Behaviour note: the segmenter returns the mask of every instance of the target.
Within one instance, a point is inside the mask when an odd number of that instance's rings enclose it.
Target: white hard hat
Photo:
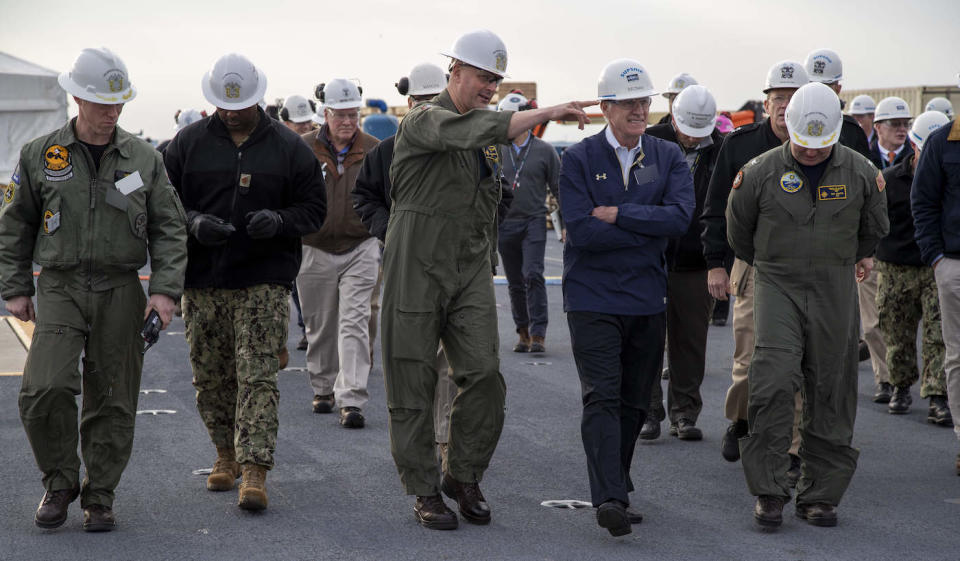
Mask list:
[[[677,96],[673,104],[673,116],[677,129],[683,134],[697,138],[707,137],[712,134],[716,123],[716,102],[713,96],[704,86],[692,85],[683,89]]]
[[[688,73],[682,73],[673,77],[670,81],[666,90],[661,94],[665,97],[669,97],[670,94],[679,94],[685,87],[698,84],[698,81]]]
[[[862,94],[855,97],[852,101],[849,113],[851,115],[873,114],[876,109],[876,103],[871,96]]]
[[[311,118],[312,122],[316,124],[321,126],[325,124],[324,106],[322,104],[318,105],[314,114]]]
[[[498,105],[498,110],[502,111],[506,110],[511,111],[519,111],[524,106],[529,104],[529,100],[521,94],[512,93],[505,96]]]
[[[195,109],[187,109],[182,111],[177,115],[176,122],[176,129],[180,130],[191,124],[200,120],[204,117],[201,112]]]
[[[941,97],[935,97],[929,101],[925,107],[925,111],[938,111],[946,115],[950,119],[954,119],[954,113],[952,103],[947,98]]]
[[[497,75],[501,77],[506,77],[507,59],[507,52],[503,41],[495,34],[488,30],[475,30],[460,36],[449,50],[439,52],[443,55]]]
[[[943,113],[936,110],[928,110],[915,119],[908,134],[909,138],[917,145],[918,149],[922,149],[924,143],[931,133],[948,123],[951,120]]]
[[[101,104],[122,104],[131,101],[136,95],[136,90],[130,83],[126,66],[120,58],[106,47],[83,49],[70,70],[59,75],[58,82],[67,93],[84,100]]]
[[[891,119],[908,119],[912,118],[909,106],[906,101],[898,97],[888,97],[883,99],[877,104],[875,112],[875,122]]]
[[[312,119],[314,113],[313,109],[308,101],[305,97],[298,95],[291,95],[285,99],[280,111],[282,120],[286,121],[290,121],[294,123],[300,123],[308,121]]]
[[[843,121],[839,97],[830,87],[818,82],[811,82],[799,88],[793,95],[786,109],[785,119],[791,142],[806,148],[824,148],[835,144],[839,139]]]
[[[805,61],[804,66],[810,80],[827,84],[831,84],[842,80],[842,62],[838,54],[834,51],[830,49],[817,49],[808,54]]]
[[[607,64],[602,71],[598,81],[598,99],[603,100],[621,100],[648,97],[656,95],[651,78],[644,68],[638,61],[631,59],[617,59]]]
[[[445,73],[441,67],[431,63],[422,63],[417,65],[410,71],[408,79],[408,91],[406,95],[414,96],[439,94],[446,86],[447,81]]]
[[[202,81],[202,92],[207,101],[218,108],[228,110],[239,110],[254,106],[263,98],[267,85],[267,78],[252,62],[242,55],[234,53],[229,53],[219,58],[214,64],[211,70],[204,74]]]
[[[323,107],[335,110],[340,109],[358,108],[362,106],[362,98],[360,90],[356,83],[347,79],[338,78],[332,80],[324,85],[323,92]]]
[[[810,81],[806,71],[799,63],[793,61],[785,60],[773,65],[768,72],[763,91],[764,94],[772,89],[783,88],[799,88]]]

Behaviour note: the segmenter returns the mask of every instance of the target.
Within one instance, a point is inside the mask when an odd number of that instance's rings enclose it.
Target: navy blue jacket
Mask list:
[[[635,162],[628,175],[628,184],[624,186],[619,161],[602,131],[568,148],[562,159],[559,187],[561,209],[567,225],[567,238],[564,248],[563,290],[565,311],[587,311],[618,315],[649,315],[664,312],[667,276],[664,257],[668,238],[681,236],[686,232],[695,208],[694,186],[689,168],[677,144],[646,135],[641,136],[643,153],[642,167]],[[618,206],[616,224],[609,224],[590,215],[596,206]]]
[[[916,231],[915,235],[924,263],[931,265],[941,255],[960,260],[960,121],[954,120],[932,133],[925,142],[911,188],[911,206]]]

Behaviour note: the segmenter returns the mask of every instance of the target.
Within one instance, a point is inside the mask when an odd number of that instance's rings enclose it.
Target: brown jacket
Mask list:
[[[318,159],[323,170],[326,185],[327,215],[320,231],[303,236],[303,243],[330,253],[341,254],[350,251],[371,236],[354,209],[351,195],[365,155],[380,142],[374,137],[359,130],[343,162],[343,175],[337,172],[337,159],[326,139],[327,127],[318,130],[307,133],[301,136]]]

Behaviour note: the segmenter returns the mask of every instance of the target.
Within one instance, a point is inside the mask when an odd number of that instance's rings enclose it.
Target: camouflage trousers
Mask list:
[[[947,395],[944,368],[945,349],[941,328],[941,319],[936,282],[932,268],[925,266],[898,265],[886,262],[877,262],[879,271],[877,304],[879,315],[879,326],[886,344],[890,383],[895,386],[909,386],[921,379],[921,397]],[[917,366],[917,334],[918,324],[921,328],[923,372],[921,378]]]
[[[199,413],[216,447],[235,448],[237,462],[257,464],[272,469],[278,429],[278,402],[277,373],[279,368],[278,353],[287,340],[290,288],[271,284],[263,284],[240,289],[185,289],[182,306]]]

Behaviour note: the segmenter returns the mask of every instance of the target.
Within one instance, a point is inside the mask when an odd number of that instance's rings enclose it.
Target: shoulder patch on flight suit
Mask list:
[[[732,187],[733,189],[737,189],[742,183],[743,177],[743,170],[741,169],[737,174],[733,182]]]
[[[803,180],[794,172],[790,171],[783,174],[780,179],[780,185],[783,190],[788,193],[794,193],[800,190],[803,186]]]
[[[3,199],[3,204],[9,204],[13,199],[17,188],[20,184],[20,176],[19,174],[20,166],[18,162],[11,176],[11,180],[4,190]]]
[[[883,192],[885,188],[885,180],[883,177],[882,172],[878,172],[876,177],[876,181],[879,192]]]
[[[499,160],[497,145],[491,145],[484,148],[484,155],[488,160],[497,161]]]
[[[56,144],[52,144],[45,149],[43,158],[45,178],[49,181],[66,181],[73,177],[73,171],[70,153],[64,146]]]
[[[835,200],[844,200],[847,198],[846,185],[828,185],[818,187],[818,199],[822,201]]]

